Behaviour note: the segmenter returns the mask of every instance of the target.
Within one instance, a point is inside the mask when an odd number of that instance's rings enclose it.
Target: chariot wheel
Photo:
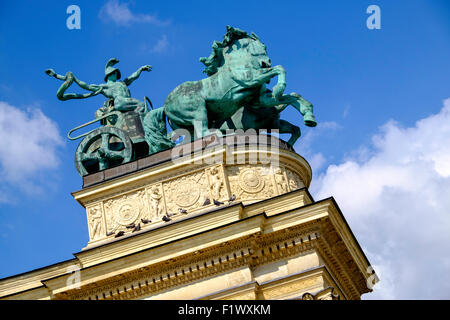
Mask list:
[[[133,147],[131,140],[124,131],[115,127],[104,126],[97,129],[85,136],[78,146],[75,155],[75,163],[78,173],[82,176],[99,171],[124,163],[128,162],[131,160],[133,153],[132,151]]]

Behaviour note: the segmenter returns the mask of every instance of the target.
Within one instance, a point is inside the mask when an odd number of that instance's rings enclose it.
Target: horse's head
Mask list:
[[[268,68],[271,66],[271,62],[267,54],[266,47],[254,33],[250,34],[239,29],[227,26],[227,31],[222,42],[214,41],[212,48],[212,52],[208,58],[200,58],[200,60],[206,67],[203,72],[208,74],[209,77],[214,74],[225,64],[240,65],[253,69]]]

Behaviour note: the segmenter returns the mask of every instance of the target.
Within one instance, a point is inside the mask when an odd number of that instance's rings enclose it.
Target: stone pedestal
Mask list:
[[[139,225],[142,231],[166,226],[167,217],[174,221],[218,208],[217,203],[227,205],[240,202],[245,205],[271,198],[297,190],[309,185],[311,178],[311,170],[307,162],[300,156],[291,151],[289,147],[280,140],[272,138],[268,141],[255,141],[254,145],[246,141],[238,141],[239,137],[231,137],[227,140],[213,136],[210,140],[196,142],[169,150],[165,153],[155,155],[158,159],[157,163],[150,157],[98,173],[101,181],[92,184],[93,177],[84,177],[85,188],[73,194],[74,198],[86,209],[90,239],[87,248],[107,242],[116,237],[122,231],[125,237],[131,235],[135,226]]]
[[[8,293],[5,298],[63,299],[359,299],[362,294],[371,291],[367,286],[369,264],[333,198],[314,201],[307,189],[311,180],[311,169],[307,162],[281,141],[274,138],[262,144],[236,138],[232,142],[213,137],[208,140],[178,147],[159,154],[85,177],[83,189],[72,194],[86,210],[90,241],[72,260],[63,263],[59,266],[30,275],[27,284],[24,277],[0,284],[0,290]]]

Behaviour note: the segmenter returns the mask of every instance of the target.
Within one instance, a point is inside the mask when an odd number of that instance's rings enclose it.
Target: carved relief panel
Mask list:
[[[101,204],[97,204],[87,209],[87,214],[89,230],[90,238],[91,240],[95,240],[101,238],[105,233],[105,231],[103,215]]]
[[[278,167],[274,169],[273,170],[273,176],[274,180],[278,193],[279,194],[283,194],[289,192],[288,181],[286,176],[285,169],[284,167]]]
[[[140,218],[148,214],[148,211],[146,205],[146,194],[145,190],[140,190],[110,199],[104,202],[105,214],[107,229],[106,233],[111,233],[119,231],[126,231],[128,226],[139,221]]]
[[[305,187],[305,186],[302,180],[299,176],[299,175],[287,168],[285,168],[286,175],[290,191],[292,191]]]
[[[236,195],[237,199],[242,200],[257,200],[264,199],[275,196],[276,194],[275,188],[272,177],[272,171],[269,166],[259,165],[258,166],[252,165],[244,165],[240,166],[233,166],[227,167],[228,177],[230,185],[231,193]]]
[[[160,181],[151,183],[140,188],[105,200],[101,203],[92,204],[87,210],[90,237],[91,241],[101,240],[105,237],[137,231],[146,226],[169,221],[180,213],[188,214],[207,207],[226,203],[231,196],[236,201],[251,202],[269,198],[302,188],[304,184],[300,176],[287,167],[272,167],[262,164],[224,166],[223,164],[216,164]]]
[[[209,198],[208,185],[208,181],[205,170],[201,170],[163,183],[163,191],[166,198],[167,210],[168,213],[177,213],[180,209],[193,210],[202,206],[206,198]]]
[[[147,204],[148,210],[143,214],[142,218],[153,222],[160,221],[162,217],[166,214],[166,206],[164,197],[162,184],[153,185],[146,189],[147,197],[148,201]]]
[[[211,198],[217,200],[223,200],[229,198],[223,167],[221,165],[217,165],[205,170],[208,174],[209,185],[210,193]]]

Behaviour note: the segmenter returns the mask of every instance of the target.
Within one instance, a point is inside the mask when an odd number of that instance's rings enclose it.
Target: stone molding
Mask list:
[[[314,243],[318,238],[317,232],[310,233],[311,230],[296,230],[287,235],[284,231],[281,235],[256,235],[223,244],[219,246],[206,249],[193,255],[188,255],[173,260],[168,264],[164,262],[151,267],[147,270],[138,270],[124,274],[116,279],[107,279],[82,288],[82,292],[77,294],[75,290],[57,295],[54,299],[88,299],[92,300],[113,299],[134,299],[139,298],[204,278],[245,266],[251,268],[266,263],[286,258],[302,252],[311,251],[314,247]]]
[[[310,183],[310,169],[308,165],[299,160],[297,155],[289,151],[283,150],[279,157],[278,167],[272,167],[268,164],[257,163],[229,164],[224,163],[214,164],[197,164],[187,163],[182,165],[176,170],[172,170],[153,178],[140,179],[138,183],[134,181],[125,181],[118,186],[103,187],[102,192],[95,192],[93,196],[91,191],[84,189],[74,194],[76,199],[86,208],[89,234],[89,241],[87,248],[115,237],[120,233],[124,235],[133,233],[135,227],[139,224],[138,230],[165,224],[169,219],[176,219],[183,216],[210,209],[215,207],[214,200],[226,204],[233,197],[233,202],[241,202],[247,204],[271,198],[303,188]],[[218,151],[225,154],[230,153],[234,156],[241,151],[248,155],[259,151],[245,148],[232,150],[224,149]],[[209,155],[201,155],[207,158]],[[244,158],[248,162],[250,158]],[[142,221],[151,221],[146,223]]]

